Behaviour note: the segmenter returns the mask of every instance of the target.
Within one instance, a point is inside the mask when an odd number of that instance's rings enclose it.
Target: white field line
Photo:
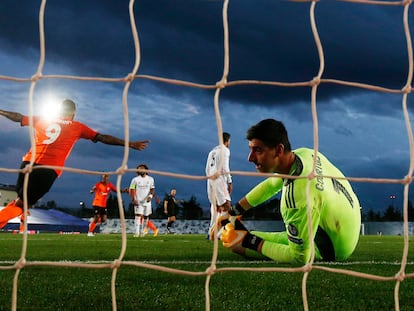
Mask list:
[[[365,265],[389,265],[396,266],[401,265],[401,262],[393,261],[392,262],[386,261],[351,261],[349,262],[318,262],[313,265],[318,266],[342,266]],[[188,265],[197,264],[210,264],[212,261],[182,261],[172,260],[170,261],[135,261],[140,263],[160,265],[175,265],[190,264]],[[244,265],[249,266],[260,264],[272,264],[272,261],[228,261],[219,260],[215,263],[220,264],[240,264]],[[107,260],[95,261],[81,261],[61,260],[59,261],[52,261],[58,263],[77,264],[81,263],[86,264],[108,264],[113,262]],[[0,261],[0,265],[8,265],[16,263],[16,261],[7,260],[5,261]],[[414,261],[411,261],[406,263],[409,265],[414,265]],[[124,261],[129,263],[134,261],[128,260]],[[43,261],[35,261],[38,263]],[[26,261],[27,264],[31,261]],[[277,265],[275,262],[275,268]]]

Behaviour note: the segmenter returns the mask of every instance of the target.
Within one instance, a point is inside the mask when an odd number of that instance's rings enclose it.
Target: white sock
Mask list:
[[[148,227],[148,222],[149,218],[144,218],[143,225],[143,231],[146,227],[147,229],[148,231],[147,225]]]
[[[136,216],[135,219],[135,232],[138,236],[140,234],[141,224],[141,218],[140,216]]]

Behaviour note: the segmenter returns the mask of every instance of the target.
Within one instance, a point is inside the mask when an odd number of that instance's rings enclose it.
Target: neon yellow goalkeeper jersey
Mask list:
[[[281,213],[287,232],[251,232],[264,240],[262,254],[278,262],[285,262],[305,264],[309,261],[311,254],[311,245],[309,237],[307,214],[307,204],[309,202],[312,227],[311,235],[315,243],[315,258],[330,261],[346,259],[352,254],[358,242],[361,222],[360,204],[350,184],[346,179],[340,179],[345,176],[322,154],[318,152],[315,164],[315,175],[330,176],[325,178],[321,177],[308,178],[313,169],[314,157],[314,150],[306,148],[301,148],[294,151],[296,158],[289,175],[297,177],[293,179],[284,179],[277,177],[271,177],[259,184],[246,195],[246,199],[253,208],[269,199],[281,190]],[[307,200],[307,190],[310,194]],[[309,182],[309,190],[306,189]]]

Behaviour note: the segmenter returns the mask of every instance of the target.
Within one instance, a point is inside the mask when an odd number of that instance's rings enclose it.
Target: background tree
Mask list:
[[[182,213],[182,218],[185,219],[201,219],[203,215],[203,211],[195,196],[193,194],[188,201],[183,200],[181,203]]]
[[[157,204],[155,209],[154,218],[160,218],[158,219],[166,218],[168,218],[167,217],[164,212],[164,201],[165,195],[164,198]]]
[[[112,194],[111,193],[108,197],[107,204],[107,214],[108,218],[119,218],[119,212],[117,196]]]
[[[408,221],[414,221],[414,208],[411,201],[409,199],[408,201]]]
[[[280,212],[280,199],[278,198],[272,198],[246,212],[243,216],[244,219],[257,219],[278,220],[282,220],[282,218]]]
[[[382,219],[381,213],[377,211],[376,213],[373,209],[369,209],[367,213],[363,214],[362,215],[362,220],[367,221],[381,221]]]
[[[392,205],[389,205],[387,209],[385,211],[382,220],[385,221],[402,221],[402,216],[401,212]]]

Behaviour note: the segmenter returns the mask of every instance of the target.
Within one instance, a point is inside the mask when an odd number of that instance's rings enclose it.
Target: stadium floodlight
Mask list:
[[[55,118],[59,116],[61,109],[61,100],[58,99],[55,95],[51,94],[46,94],[42,99],[42,104],[40,114],[43,118],[50,120]]]

